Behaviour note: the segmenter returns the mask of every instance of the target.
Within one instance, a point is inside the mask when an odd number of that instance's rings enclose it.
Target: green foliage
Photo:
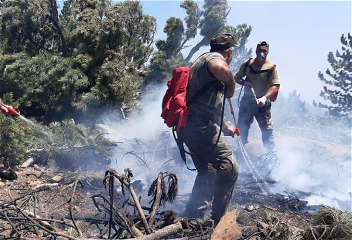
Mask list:
[[[38,143],[33,141],[35,134],[32,126],[27,123],[18,117],[7,117],[0,113],[0,130],[1,128],[0,137],[0,158],[3,162],[5,166],[9,166],[12,167],[25,161],[27,156],[27,149],[36,148]],[[12,94],[8,93],[3,96],[3,100],[9,104],[16,108],[18,107],[18,102],[14,102],[12,98]]]
[[[156,40],[156,46],[158,51],[154,53],[150,62],[150,70],[144,82],[144,86],[153,83],[161,83],[169,80],[172,71],[175,66],[187,66],[194,54],[203,46],[208,46],[212,36],[220,32],[232,33],[239,46],[235,50],[235,56],[231,67],[234,69],[238,67],[243,60],[251,55],[251,50],[246,50],[245,45],[253,27],[246,24],[241,24],[236,27],[226,25],[226,18],[229,13],[229,8],[226,0],[212,0],[204,1],[203,9],[202,11],[194,0],[185,0],[179,5],[186,10],[187,16],[182,20],[171,16],[167,21],[163,31],[167,34],[166,40]],[[186,48],[186,43],[197,36],[198,29],[202,38],[197,44],[190,49],[185,58],[180,52]]]
[[[332,104],[314,103],[320,107],[328,109],[329,113],[336,116],[351,116],[352,106],[352,37],[350,33],[348,33],[347,36],[343,35],[341,36],[342,50],[342,54],[337,50],[334,55],[331,51],[328,55],[328,62],[330,63],[332,70],[327,69],[325,73],[327,77],[321,72],[319,72],[318,76],[321,81],[328,85],[323,88],[320,95],[326,100],[330,101]]]
[[[76,124],[73,119],[69,120],[65,120],[61,122],[54,122],[49,125],[49,129],[51,130],[51,134],[50,145],[43,155],[40,157],[45,158],[44,161],[51,162],[58,167],[72,169],[72,168],[89,169],[93,169],[98,170],[100,164],[104,168],[110,164],[111,151],[111,147],[116,145],[115,144],[106,139],[101,132],[93,127],[86,127],[81,124]]]
[[[26,115],[47,123],[68,118],[74,118],[80,121],[97,118],[100,112],[95,109],[104,109],[106,103],[111,107],[119,107],[133,104],[138,95],[142,78],[146,70],[144,65],[152,52],[152,45],[156,28],[156,19],[143,13],[142,8],[138,1],[125,1],[114,4],[109,0],[71,0],[65,1],[60,16],[57,12],[57,5],[55,0],[12,1],[8,0],[1,7],[1,34],[0,43],[2,54],[0,58],[0,76],[23,90],[24,94],[19,100],[21,111]]]
[[[80,92],[85,91],[89,86],[88,76],[83,71],[87,61],[89,61],[89,57],[79,56],[76,58],[65,58],[58,56],[54,56],[44,52],[34,57],[30,57],[26,55],[21,55],[14,61],[10,63],[14,55],[4,55],[0,57],[0,61],[1,65],[5,65],[6,71],[2,76],[24,89],[24,93],[20,100],[21,102],[21,110],[25,116],[31,116],[35,117],[39,120],[50,122],[58,119],[62,119],[62,116],[68,116],[69,113],[73,113],[80,110],[74,107],[80,100]]]
[[[1,38],[6,44],[4,45],[7,53],[14,53],[24,51],[33,56],[37,54],[40,50],[44,50],[53,54],[63,53],[64,55],[68,54],[65,41],[61,32],[58,20],[57,4],[55,0],[46,1],[40,0],[24,1],[10,0],[6,0],[1,7]]]

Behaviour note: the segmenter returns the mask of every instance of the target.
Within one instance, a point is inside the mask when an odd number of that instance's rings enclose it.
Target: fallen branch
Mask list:
[[[117,210],[113,207],[113,209],[112,209],[119,219],[121,219],[128,231],[133,235],[137,237],[142,236],[143,236],[143,233],[136,227],[125,217]],[[93,197],[92,195],[93,201],[99,212],[100,211],[102,210],[97,206],[98,204],[95,199],[96,197],[100,197],[101,198],[110,206],[110,204],[109,200],[105,197],[101,195],[94,195]],[[107,211],[111,210],[108,207],[101,204],[105,209]]]
[[[46,227],[43,226],[38,222],[34,220],[36,219],[31,217],[23,211],[17,207],[15,207],[17,211],[21,212],[21,214],[25,217],[32,223],[37,227],[52,235],[57,236],[59,236],[67,238],[73,240],[75,240],[76,239],[72,237],[63,233],[54,231],[49,229]],[[50,228],[54,229],[51,225]]]
[[[24,161],[20,167],[22,168],[26,168],[30,166],[34,163],[35,159],[31,157],[29,158],[25,161]]]
[[[111,169],[110,171],[109,169],[110,174],[114,176],[123,184],[128,188],[133,199],[135,203],[139,214],[143,224],[145,230],[147,234],[150,234],[152,232],[149,226],[143,211],[137,196],[132,185],[131,185],[129,181],[126,181],[126,179],[119,175],[115,170]]]
[[[162,194],[161,188],[163,173],[159,173],[158,175],[157,182],[156,195],[155,199],[153,203],[153,207],[152,211],[150,215],[149,222],[149,226],[152,227],[154,222],[155,216],[159,206],[161,198],[161,194]]]
[[[73,185],[73,189],[72,192],[71,197],[68,202],[69,204],[69,214],[72,222],[74,226],[74,228],[76,231],[79,237],[81,237],[83,236],[81,231],[76,222],[74,218],[72,209],[73,205],[73,200],[74,196],[77,186],[77,185],[79,182],[82,186],[82,183],[78,180],[76,180]]]

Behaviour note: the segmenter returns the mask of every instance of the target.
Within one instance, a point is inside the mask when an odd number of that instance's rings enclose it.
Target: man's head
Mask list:
[[[231,34],[227,33],[221,33],[216,35],[215,35],[211,38],[210,43],[210,47],[211,47],[210,51],[213,52],[218,52],[222,54],[227,62],[229,63],[232,60],[234,47],[236,47],[235,41],[233,36]]]
[[[262,41],[257,44],[256,52],[257,58],[257,59],[261,60],[265,60],[269,52],[269,43],[265,41]]]

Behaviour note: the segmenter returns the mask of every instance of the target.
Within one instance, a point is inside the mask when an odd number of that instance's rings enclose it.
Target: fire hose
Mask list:
[[[237,128],[237,124],[234,113],[234,109],[232,105],[231,99],[230,98],[226,99],[228,100],[231,112],[231,114],[233,117],[234,122],[235,126],[234,132],[233,130],[234,135],[236,134],[238,136],[240,135],[240,131],[238,127]]]
[[[18,116],[20,115],[19,112],[18,112],[11,106],[5,104],[1,102],[0,101],[0,105],[8,110],[7,111],[7,112],[3,114],[13,116]]]
[[[268,185],[268,184],[258,171],[256,169],[245,148],[241,138],[238,138],[238,144],[239,148],[244,160],[250,171],[255,181],[259,187],[265,195],[274,194]],[[231,109],[231,113],[233,117],[236,127],[236,128],[234,132],[238,137],[241,131],[237,128],[237,124],[234,113],[234,109],[232,105],[231,99],[228,99],[229,105]],[[259,100],[257,98],[254,90],[251,84],[248,82],[250,85],[250,89],[254,97],[257,104],[259,104]],[[241,90],[242,92],[243,84],[242,86]]]

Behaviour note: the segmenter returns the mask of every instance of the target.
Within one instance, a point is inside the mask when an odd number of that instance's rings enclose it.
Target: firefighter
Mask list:
[[[255,117],[262,132],[262,142],[268,153],[274,152],[275,148],[273,132],[273,125],[271,119],[271,102],[276,99],[280,85],[278,69],[275,64],[268,59],[267,56],[269,52],[269,44],[265,41],[257,43],[256,52],[256,58],[252,59],[252,58],[246,60],[235,75],[235,81],[241,85],[244,85],[244,94],[241,100],[240,104],[238,125],[242,142],[244,144],[248,143],[248,134],[250,127]]]
[[[221,115],[224,99],[224,93],[226,98],[231,98],[234,92],[235,84],[234,78],[228,64],[232,61],[235,44],[233,36],[229,34],[219,34],[212,37],[210,43],[210,51],[200,56],[193,64],[190,69],[189,83],[187,89],[187,102],[207,83],[215,80],[219,81],[217,86],[213,86],[208,89],[189,106],[190,110],[186,126],[182,133],[184,141],[188,148],[192,159],[197,171],[197,174],[190,199],[183,214],[187,217],[194,218],[203,217],[206,208],[212,200],[212,208],[211,217],[216,225],[224,214],[231,198],[233,189],[238,176],[238,165],[231,148],[227,145],[221,137],[218,140],[219,133],[216,128],[223,123],[222,131],[225,136],[234,136],[234,129],[230,126],[222,119]]]

